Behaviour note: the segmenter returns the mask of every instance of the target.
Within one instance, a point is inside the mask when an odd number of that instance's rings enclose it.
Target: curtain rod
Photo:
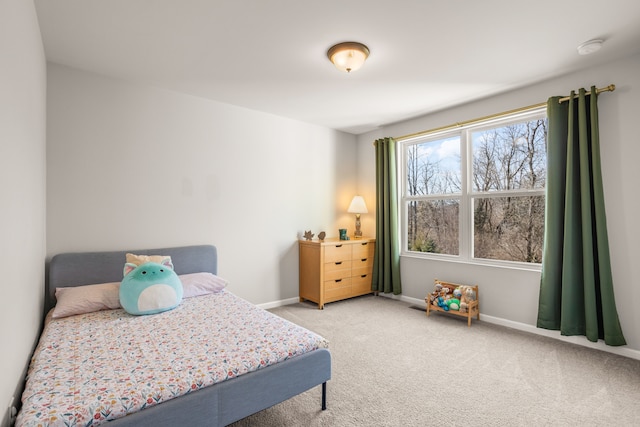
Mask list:
[[[547,102],[545,102],[536,104],[507,111],[491,115],[452,124],[412,134],[405,135],[393,138],[397,141],[411,139],[432,133],[453,129],[489,120],[494,119],[541,108],[547,105]],[[605,87],[596,89],[597,94],[608,91],[615,91],[615,84],[611,84]],[[559,99],[560,103],[567,101],[572,98],[570,95]]]

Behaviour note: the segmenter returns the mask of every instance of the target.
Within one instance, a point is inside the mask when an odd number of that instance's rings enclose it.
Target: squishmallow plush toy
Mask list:
[[[183,296],[183,285],[174,270],[170,260],[162,264],[149,262],[138,265],[131,263],[126,263],[124,269],[124,276],[119,289],[120,304],[129,313],[135,315],[141,315],[154,314],[173,309],[179,305]]]

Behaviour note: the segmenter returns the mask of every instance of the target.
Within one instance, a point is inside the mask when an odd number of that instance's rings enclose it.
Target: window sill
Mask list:
[[[532,272],[541,272],[542,264],[529,264],[517,262],[513,262],[489,260],[476,260],[464,259],[460,257],[448,255],[443,255],[437,256],[411,252],[404,252],[400,254],[401,258],[406,258],[421,259],[429,261],[444,262],[454,263],[484,267],[489,267]]]

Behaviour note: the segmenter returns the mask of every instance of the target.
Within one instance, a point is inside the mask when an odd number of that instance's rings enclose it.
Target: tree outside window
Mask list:
[[[509,118],[490,124],[478,124],[446,133],[403,142],[403,187],[402,192],[404,250],[410,252],[475,259],[532,263],[541,263],[544,225],[544,198],[546,170],[547,121],[543,111],[516,118]]]

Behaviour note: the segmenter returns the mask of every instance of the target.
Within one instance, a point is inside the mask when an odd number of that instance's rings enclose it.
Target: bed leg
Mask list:
[[[326,410],[326,383],[325,381],[322,385],[322,410]]]

